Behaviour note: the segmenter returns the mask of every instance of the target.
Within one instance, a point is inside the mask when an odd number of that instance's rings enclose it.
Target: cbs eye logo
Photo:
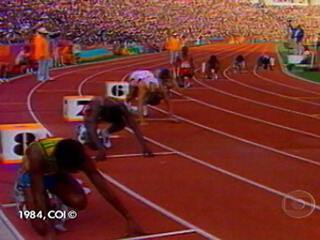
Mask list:
[[[286,215],[287,215],[293,218],[300,219],[305,218],[311,215],[314,211],[316,207],[316,202],[313,196],[309,193],[305,191],[301,190],[296,190],[289,193],[283,198],[282,203],[282,208]]]

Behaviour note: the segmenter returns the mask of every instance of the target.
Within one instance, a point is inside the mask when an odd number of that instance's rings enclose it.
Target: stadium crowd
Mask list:
[[[320,7],[269,7],[258,5],[253,5],[249,0],[179,0],[171,1],[149,0],[128,0],[124,1],[106,0],[63,0],[59,1],[49,0],[1,0],[0,5],[0,42],[8,43],[20,42],[30,37],[39,25],[45,26],[48,30],[61,32],[63,38],[79,42],[83,45],[90,45],[100,43],[109,43],[131,39],[137,42],[146,43],[152,46],[160,47],[169,32],[176,32],[193,40],[201,37],[205,38],[243,36],[251,39],[268,40],[279,40],[284,38],[287,32],[287,20],[291,19],[298,24],[302,24],[305,30],[307,39],[315,35],[319,31],[320,21],[319,13]]]

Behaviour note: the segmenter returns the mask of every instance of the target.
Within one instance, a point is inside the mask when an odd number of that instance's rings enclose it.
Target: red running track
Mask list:
[[[320,107],[317,103],[317,85],[288,77],[280,71],[279,66],[272,72],[254,72],[253,67],[258,55],[265,52],[275,55],[274,45],[268,44],[234,46],[220,45],[197,48],[192,51],[198,65],[212,53],[219,55],[224,69],[224,78],[214,81],[206,81],[199,78],[192,88],[183,91],[184,96],[175,97],[178,101],[173,102],[175,113],[180,117],[181,123],[177,124],[163,121],[151,122],[141,128],[155,152],[170,152],[170,154],[153,158],[132,157],[112,158],[97,165],[148,233],[173,233],[188,230],[164,239],[291,239],[319,239],[320,231],[318,227],[320,206],[310,204],[312,199],[305,197],[303,203],[299,202],[299,196],[294,195],[286,206],[287,214],[283,209],[282,203],[289,193],[300,189],[311,194],[316,202],[319,202],[318,177],[320,171],[319,146],[320,130],[318,125],[319,121],[314,115],[320,113]],[[54,72],[55,81],[39,85],[30,77],[24,77],[0,88],[0,110],[2,123],[25,122],[39,121],[54,135],[69,137],[74,135],[73,126],[62,120],[62,97],[66,95],[87,94],[104,94],[104,81],[121,80],[128,72],[140,68],[152,69],[166,64],[168,57],[164,54],[157,54],[125,59],[61,70]],[[67,223],[68,232],[59,235],[59,239],[118,239],[124,235],[123,220],[94,192],[89,195],[89,206],[87,210],[80,213],[78,219]],[[123,130],[114,143],[115,147],[109,151],[109,155],[139,153],[139,147],[131,135]],[[37,239],[29,226],[16,217],[13,208],[3,208],[4,213],[26,239]],[[234,56],[240,53],[246,55],[249,65],[249,72],[234,75],[228,68]],[[6,174],[6,182],[0,181],[1,187],[9,190],[14,176],[14,167],[2,166],[0,171]],[[162,105],[150,111],[153,117],[162,117],[166,109]],[[10,202],[10,194],[0,194],[1,203]],[[298,219],[288,216],[292,212],[305,217]],[[90,185],[84,177],[78,176],[84,180],[86,185]]]

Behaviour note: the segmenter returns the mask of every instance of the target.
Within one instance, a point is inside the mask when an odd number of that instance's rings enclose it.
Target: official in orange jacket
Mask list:
[[[174,64],[179,56],[182,45],[182,41],[181,40],[175,32],[167,41],[166,44],[166,49],[169,50],[170,54],[170,64]]]
[[[37,80],[40,81],[44,81],[51,80],[49,74],[49,66],[51,57],[50,54],[50,49],[48,37],[49,32],[44,27],[40,27],[37,31],[36,35],[34,36],[33,43],[33,50],[34,50],[33,54],[34,60],[38,62]]]

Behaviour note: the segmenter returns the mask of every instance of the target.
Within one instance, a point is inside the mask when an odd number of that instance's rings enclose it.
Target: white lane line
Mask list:
[[[141,195],[135,192],[112,177],[101,171],[100,172],[102,175],[107,181],[123,191],[135,199],[141,202],[165,216],[172,220],[189,229],[191,229],[198,234],[208,239],[213,240],[218,240],[219,238],[194,225],[191,223],[183,219],[171,212],[165,209],[151,201],[147,199]]]
[[[17,203],[13,202],[15,203],[10,203],[0,204],[1,207],[3,208],[7,208],[16,207],[17,205]]]
[[[184,95],[185,98],[191,102],[194,102],[207,107],[213,109],[227,113],[233,115],[239,116],[239,117],[247,119],[261,123],[275,127],[289,131],[305,135],[309,137],[316,138],[320,138],[320,135],[295,128],[294,128],[279,124],[268,121],[258,118],[253,117],[249,115],[244,114],[223,108],[220,107],[194,98]],[[175,94],[179,94],[178,92],[174,92]]]
[[[178,115],[174,115],[180,120],[186,122],[190,124],[206,130],[235,140],[252,145],[256,147],[264,149],[281,155],[295,159],[299,160],[303,162],[317,166],[320,166],[320,162],[319,162],[306,158],[296,155],[288,153],[284,151],[279,150],[275,148],[271,147],[248,140],[234,135],[214,128],[209,127]],[[168,112],[153,106],[151,108],[163,113],[165,114]]]
[[[173,236],[182,235],[190,234],[195,233],[195,230],[191,229],[189,230],[184,230],[168,232],[153,234],[146,235],[144,236],[133,237],[118,239],[121,240],[141,240],[157,238],[161,238]]]
[[[152,143],[169,151],[171,151],[175,152],[180,156],[200,165],[204,167],[215,171],[228,176],[235,179],[253,186],[257,188],[279,196],[283,198],[286,198],[298,203],[302,204],[316,210],[320,211],[320,206],[318,205],[311,204],[311,203],[295,197],[287,194],[287,193],[282,192],[273,188],[257,182],[229,171],[199,159],[188,154],[182,152],[167,145],[161,143],[154,139],[147,137],[144,138],[151,143]]]
[[[311,105],[320,106],[320,103],[316,103],[300,99],[296,99],[290,96],[286,95],[285,95],[271,91],[261,88],[253,86],[249,84],[247,84],[241,81],[235,80],[234,78],[228,77],[229,80],[234,83],[249,89],[256,90],[254,91],[259,92],[267,94],[276,96],[287,99],[290,99],[294,101],[300,102]],[[224,72],[226,73],[230,67],[230,65]],[[248,55],[250,54],[245,54]]]
[[[255,100],[245,97],[234,94],[228,92],[211,86],[199,81],[198,83],[204,86],[213,91],[239,99],[259,105],[265,107],[278,110],[285,112],[302,116],[314,119],[317,119],[311,115],[301,112],[300,112],[277,106],[263,102]],[[230,77],[227,75],[224,76],[229,80]],[[227,68],[224,72],[225,75],[227,70]]]
[[[253,70],[253,74],[260,79],[274,84],[277,85],[285,87],[291,89],[297,90],[301,92],[307,93],[315,95],[319,98],[319,92],[313,91],[306,89],[298,87],[297,87],[287,84],[267,78],[263,76],[257,72],[257,68],[255,67]]]
[[[3,226],[5,226],[8,230],[9,231],[13,234],[15,240],[24,240],[24,236],[23,238],[22,236],[16,228],[7,217],[3,211],[3,210],[0,209],[0,221],[1,221]],[[4,238],[3,240],[5,240]]]
[[[123,154],[109,155],[108,154],[107,159],[118,158],[122,158],[137,157],[141,157],[145,156],[141,153],[133,153],[131,154]],[[176,153],[174,152],[154,152],[153,154],[156,156],[161,156],[176,155]]]

